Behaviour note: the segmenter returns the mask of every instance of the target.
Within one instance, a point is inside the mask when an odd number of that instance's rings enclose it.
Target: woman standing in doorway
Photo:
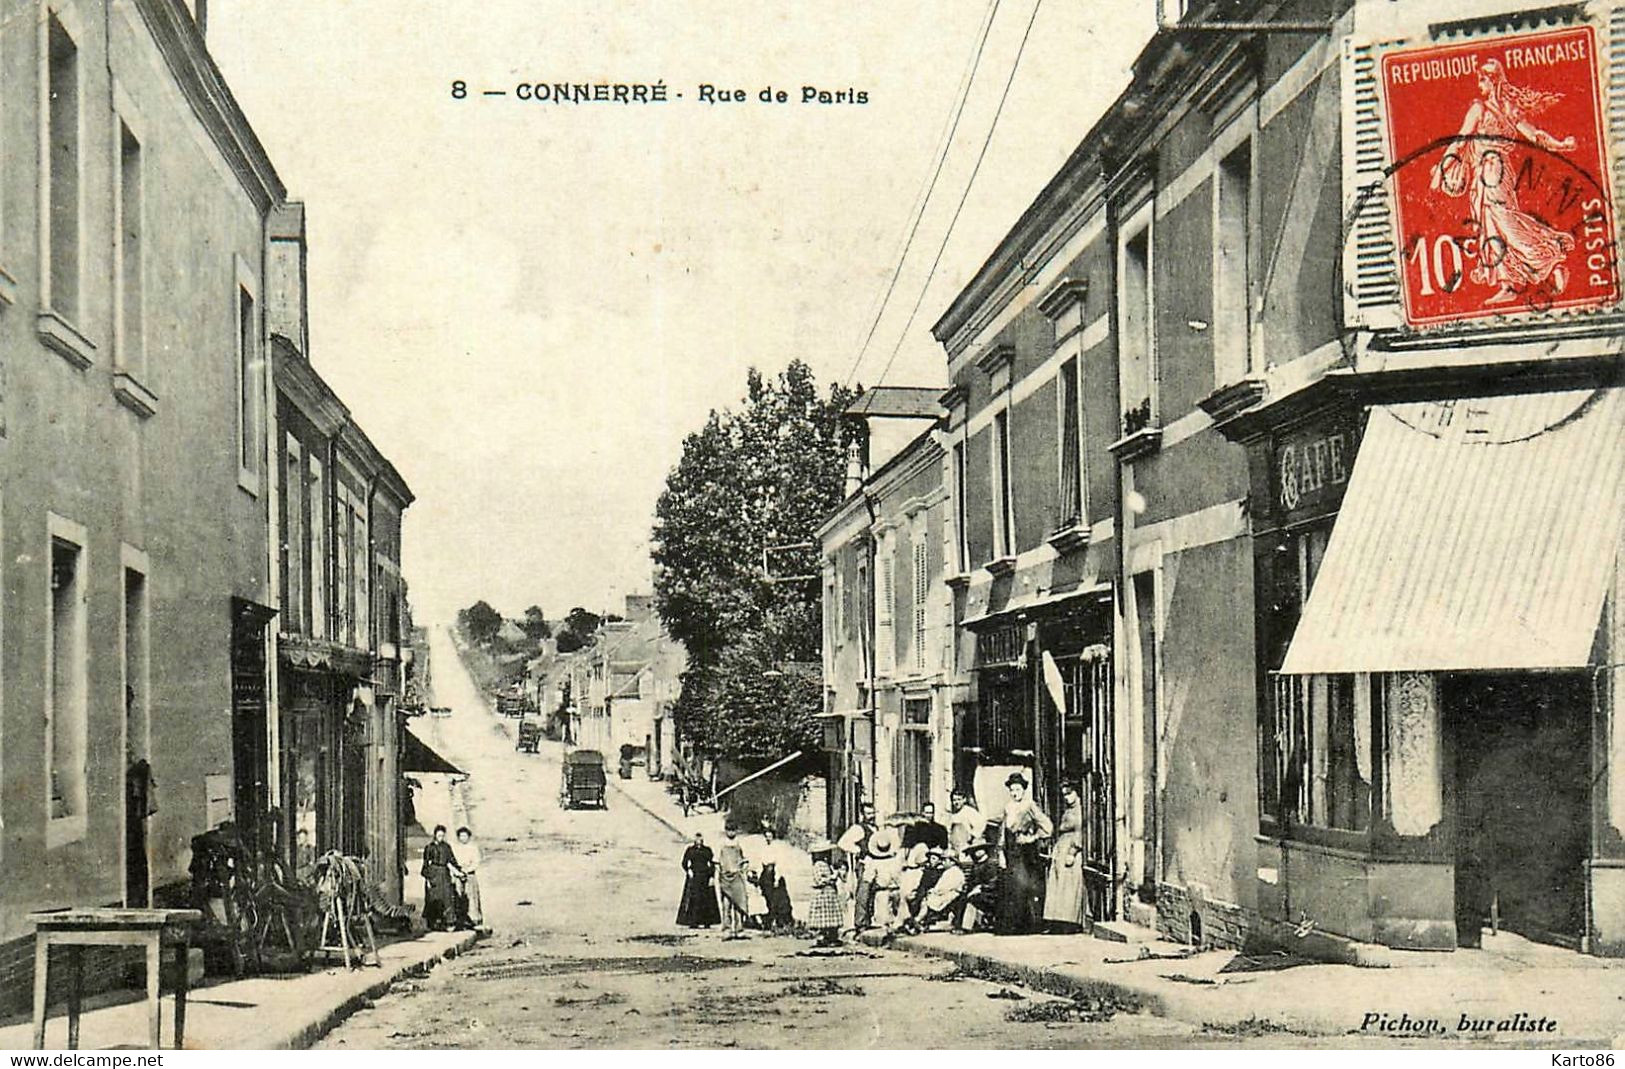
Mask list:
[[[1025,775],[1019,771],[1011,773],[1005,783],[1011,799],[1005,807],[1002,820],[1002,842],[1005,860],[996,930],[1000,934],[1026,934],[1036,929],[1039,918],[1038,896],[1043,892],[1043,870],[1040,852],[1043,843],[1053,832],[1052,822],[1026,793],[1029,785]]]
[[[1044,900],[1043,919],[1061,931],[1074,931],[1084,926],[1088,921],[1084,892],[1083,859],[1085,852],[1085,820],[1079,785],[1068,783],[1062,787],[1063,811],[1055,836]]]

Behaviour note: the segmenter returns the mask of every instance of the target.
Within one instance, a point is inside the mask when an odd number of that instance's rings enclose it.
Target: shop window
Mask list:
[[[991,763],[1024,763],[1031,760],[1033,752],[1033,728],[1025,699],[1025,674],[1018,671],[1003,671],[995,673],[985,673],[981,682],[976,735],[984,760]]]
[[[1279,795],[1264,799],[1267,812],[1274,812],[1285,825],[1299,824],[1355,832],[1369,831],[1374,801],[1373,781],[1374,747],[1385,735],[1384,688],[1364,675],[1293,676],[1276,673],[1272,678],[1272,718],[1269,760]]]

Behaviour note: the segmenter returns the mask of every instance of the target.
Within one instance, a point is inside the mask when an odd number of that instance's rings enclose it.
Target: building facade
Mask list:
[[[305,869],[330,849],[367,859],[373,877],[399,902],[403,833],[401,819],[404,668],[412,654],[410,619],[400,561],[403,516],[414,496],[309,361],[304,311],[305,248],[302,206],[289,204],[278,212],[272,243],[272,276],[276,295],[271,340],[277,383],[276,451],[282,608],[277,639],[279,709],[274,786],[259,803],[275,811],[277,849],[299,869]]]
[[[1144,923],[1182,941],[1239,946],[1255,935],[1335,955],[1358,943],[1438,949],[1478,945],[1491,920],[1527,938],[1619,954],[1625,909],[1617,738],[1621,376],[1617,217],[1625,12],[1605,2],[1524,13],[1516,3],[1460,4],[1443,23],[1421,3],[1192,4],[1137,57],[1131,81],[934,327],[948,357],[946,458],[954,613],[970,682],[960,716],[961,780],[1012,764],[1031,768],[1039,801],[1054,809],[1057,782],[1076,777],[1091,794],[1089,897],[1097,921]],[[1526,796],[1533,768],[1543,797]]]
[[[0,461],[0,855],[10,876],[0,903],[0,942],[27,938],[29,911],[75,905],[148,905],[155,893],[186,878],[190,837],[233,815],[234,794],[265,775],[257,759],[269,740],[268,625],[277,603],[268,530],[271,485],[266,446],[268,380],[262,308],[267,220],[284,189],[204,48],[201,33],[179,5],[152,0],[129,3],[54,1],[0,5],[7,29],[0,61],[6,104],[0,125],[0,345],[5,396]],[[14,963],[5,951],[6,990],[27,966]]]

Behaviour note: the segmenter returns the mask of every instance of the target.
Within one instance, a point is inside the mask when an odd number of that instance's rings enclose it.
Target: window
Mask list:
[[[1216,387],[1237,382],[1251,371],[1250,336],[1252,293],[1250,252],[1252,180],[1251,141],[1244,142],[1221,160],[1215,178],[1213,333]]]
[[[126,546],[123,550],[123,629],[122,674],[124,684],[125,746],[127,762],[149,757],[148,712],[150,708],[149,623],[147,596],[147,563],[145,555]]]
[[[48,100],[45,118],[45,132],[48,142],[43,186],[47,196],[47,216],[49,264],[44,276],[47,308],[71,320],[77,320],[80,309],[82,208],[81,197],[81,109],[78,47],[54,11],[45,20],[45,76]]]
[[[834,642],[837,647],[845,643],[846,628],[851,612],[848,600],[848,588],[843,561],[838,556],[834,562],[834,611],[835,619]]]
[[[953,466],[952,470],[954,519],[954,547],[958,573],[963,574],[970,570],[971,563],[969,558],[966,492],[967,486],[966,448],[962,441],[952,447]]]
[[[350,600],[352,591],[350,575],[351,561],[351,542],[350,525],[352,514],[349,505],[349,491],[341,481],[337,487],[337,503],[333,541],[334,578],[333,591],[335,629],[333,638],[339,642],[349,644],[353,642],[352,614]]]
[[[306,632],[304,612],[307,568],[305,516],[304,455],[297,440],[290,434],[286,439],[286,472],[283,491],[284,525],[284,557],[286,568],[283,596],[283,628],[290,633],[301,634]]]
[[[1079,361],[1075,358],[1065,362],[1060,369],[1058,399],[1059,436],[1060,511],[1058,531],[1081,526],[1085,521],[1079,369]]]
[[[932,764],[930,720],[931,701],[927,699],[910,699],[903,702],[903,726],[897,737],[897,809],[901,812],[919,812],[931,799],[930,795]]]
[[[257,490],[261,441],[261,412],[262,364],[259,352],[255,299],[247,288],[240,284],[237,288],[237,349],[239,393],[240,474],[246,489]]]
[[[115,121],[118,135],[114,257],[117,327],[115,334],[115,357],[121,370],[138,373],[144,368],[144,271],[143,262],[144,216],[142,159],[141,144],[122,119]]]
[[[354,644],[361,648],[371,648],[372,642],[371,629],[370,577],[369,554],[370,544],[365,500],[358,495],[352,495],[353,528],[352,551],[354,557],[351,572],[355,588],[353,596],[355,627]]]
[[[895,534],[889,532],[881,537],[877,554],[877,564],[879,571],[879,584],[876,609],[876,630],[877,634],[876,667],[880,674],[889,674],[895,669],[896,655],[896,634],[894,625],[895,605],[896,539]]]
[[[48,778],[48,847],[83,838],[86,818],[87,668],[85,531],[74,524],[53,516],[50,520],[49,577],[50,611],[47,623],[46,767]]]
[[[913,587],[913,639],[912,644],[914,669],[924,671],[927,665],[926,650],[927,628],[927,605],[929,593],[928,552],[923,523],[915,523],[916,535],[913,541],[913,567],[912,571]]]
[[[1010,482],[1011,465],[1009,431],[1009,411],[1005,410],[995,413],[993,423],[993,490],[995,557],[1001,558],[1014,556],[1013,494]]]
[[[328,532],[329,503],[324,488],[324,468],[320,459],[313,454],[309,456],[309,476],[308,493],[310,520],[311,632],[314,637],[326,639],[329,635],[329,577]]]
[[[1150,204],[1135,216],[1119,245],[1119,356],[1120,402],[1123,434],[1130,435],[1155,424],[1156,378],[1153,323]]]
[[[1261,745],[1261,813],[1287,825],[1300,824],[1357,832],[1368,830],[1374,805],[1373,746],[1380,747],[1386,732],[1385,676],[1349,675],[1292,676],[1272,672],[1270,704],[1264,712]],[[1276,596],[1289,625],[1294,626],[1318,573],[1329,539],[1328,524],[1293,532],[1283,542],[1288,565]],[[1284,657],[1286,642],[1282,642],[1276,658]]]

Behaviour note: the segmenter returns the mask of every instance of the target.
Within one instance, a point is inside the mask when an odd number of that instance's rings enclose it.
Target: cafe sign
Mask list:
[[[1278,440],[1275,459],[1275,496],[1279,509],[1287,514],[1334,509],[1340,502],[1350,474],[1358,446],[1358,424],[1353,418],[1343,417],[1333,421],[1320,421],[1284,435]]]

